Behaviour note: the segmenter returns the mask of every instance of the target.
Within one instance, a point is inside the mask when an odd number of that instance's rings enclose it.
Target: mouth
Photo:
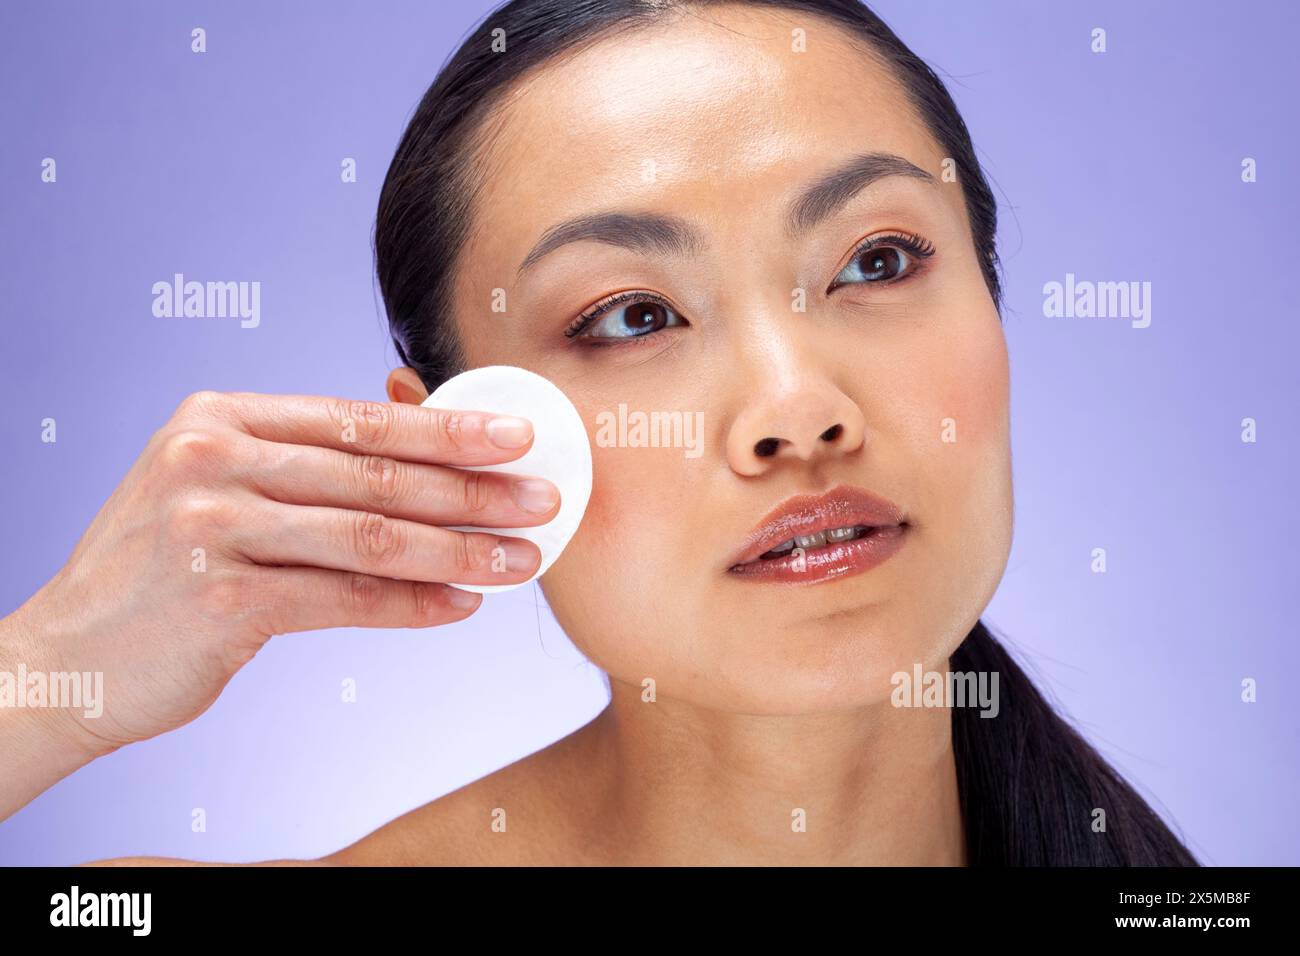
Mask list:
[[[796,496],[777,506],[747,538],[726,569],[733,576],[784,583],[817,583],[867,571],[891,557],[903,544],[912,525],[895,504],[862,489],[841,486],[821,495]]]

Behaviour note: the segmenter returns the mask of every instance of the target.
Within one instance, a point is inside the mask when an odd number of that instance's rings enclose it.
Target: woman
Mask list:
[[[559,507],[549,483],[462,471],[455,466],[515,460],[532,441],[526,422],[419,408],[431,389],[459,369],[502,363],[538,371],[566,391],[592,430],[603,414],[677,412],[701,422],[701,451],[593,441],[595,485],[583,526],[541,584],[560,625],[610,679],[611,703],[595,720],[551,746],[406,815],[316,863],[847,864],[1196,864],[1150,808],[1051,708],[979,620],[1004,571],[1012,535],[1007,356],[1000,323],[994,203],[961,118],[939,80],[856,0],[764,0],[744,3],[520,0],[491,15],[445,66],[413,117],[384,183],[376,234],[377,270],[403,366],[388,376],[389,405],[250,395],[193,395],[157,435],[57,577],[5,621],[0,663],[104,672],[111,699],[95,721],[61,709],[0,712],[3,816],[94,757],[193,720],[272,634],[336,626],[419,626],[465,619],[482,599],[439,584],[526,580],[540,558],[531,543],[445,529],[545,523]],[[978,701],[929,691],[979,686]]]

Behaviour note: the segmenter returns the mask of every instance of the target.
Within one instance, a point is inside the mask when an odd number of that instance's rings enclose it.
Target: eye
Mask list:
[[[686,324],[685,320],[665,301],[652,293],[633,291],[618,294],[600,302],[580,315],[564,333],[568,338],[604,339],[608,345],[613,341],[647,337],[664,328]]]
[[[922,261],[935,253],[933,245],[919,236],[911,235],[888,235],[870,238],[859,245],[848,265],[844,268],[831,284],[828,293],[844,284],[863,284],[886,283],[900,279],[914,272]]]

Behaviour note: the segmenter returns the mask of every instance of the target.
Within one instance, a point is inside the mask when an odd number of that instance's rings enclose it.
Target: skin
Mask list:
[[[611,704],[590,723],[549,747],[416,810],[318,862],[342,864],[962,864],[965,856],[948,709],[892,707],[890,676],[915,666],[939,671],[989,602],[1005,568],[1012,532],[1007,356],[1000,321],[979,269],[959,184],[940,181],[943,156],[889,72],[832,27],[769,10],[728,6],[679,16],[596,43],[525,78],[489,123],[473,232],[457,271],[453,315],[470,365],[519,365],[547,376],[569,395],[591,430],[595,482],[584,524],[541,584],[559,622],[578,647],[611,677]],[[773,507],[794,494],[822,492],[839,485],[863,487],[900,505],[911,525],[901,551],[867,573],[809,586],[742,581],[725,571],[744,539]],[[569,217],[613,209],[687,217],[704,239],[693,256],[638,252],[590,241],[560,247],[520,275],[517,267],[549,227]],[[860,191],[804,237],[791,238],[783,227],[786,203],[817,177],[866,150],[903,156],[937,181],[891,175]],[[611,346],[562,333],[587,306],[624,289],[655,292],[669,300],[685,324]],[[633,410],[703,412],[704,450],[604,447],[597,442],[596,417],[624,403]],[[936,249],[916,272],[890,283],[855,283],[826,292],[866,236],[920,234]],[[428,394],[412,369],[397,369],[387,381],[392,402],[417,406]],[[753,448],[764,438],[781,439],[775,455],[760,458]],[[807,30],[808,52],[791,52],[791,29]],[[506,313],[488,307],[496,288],[506,290]],[[806,311],[791,308],[795,289],[805,289]],[[957,441],[942,441],[945,419],[955,423]],[[492,831],[497,810],[506,813],[506,833]],[[817,440],[832,425],[842,426],[836,441]],[[654,681],[654,701],[643,700],[645,679]]]

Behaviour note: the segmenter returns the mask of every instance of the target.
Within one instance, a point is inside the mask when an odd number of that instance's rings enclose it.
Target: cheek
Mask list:
[[[905,350],[906,358],[892,374],[901,449],[905,448],[905,464],[899,474],[913,476],[908,501],[916,520],[919,547],[916,583],[936,621],[952,622],[952,633],[944,630],[943,643],[960,638],[987,605],[1003,572],[1009,552],[1012,518],[1009,428],[1009,372],[1005,341],[996,312],[989,304],[987,312],[935,311],[944,318],[927,329],[918,329]]]
[[[690,531],[699,503],[690,493],[698,484],[689,470],[704,459],[686,460],[680,449],[599,447],[593,439],[593,488],[588,507],[576,536],[543,580],[545,594],[560,624],[594,662],[615,674],[646,660],[646,646],[658,631],[680,629],[673,620],[683,613],[688,580],[692,577]]]
[[[890,445],[896,440],[915,461],[921,462],[932,483],[949,485],[978,467],[1008,455],[1009,374],[1005,341],[994,310],[991,314],[936,311],[943,320],[908,331],[906,341],[890,345],[891,363],[872,372],[879,375],[867,412],[869,428],[873,417]]]
[[[1005,340],[995,312],[967,323],[963,334],[950,339],[935,353],[929,369],[936,418],[950,420],[934,430],[938,440],[928,441],[927,467],[931,479],[927,504],[932,521],[936,559],[948,576],[950,595],[957,617],[972,625],[996,589],[1009,554],[1013,512],[1011,482],[1009,420],[1009,372]]]
[[[944,337],[941,343],[932,343],[919,363],[919,379],[925,382],[936,421],[935,431],[941,443],[960,453],[951,457],[958,461],[989,454],[1000,454],[1006,446],[1009,391],[1008,363],[1004,337],[995,314],[974,316],[959,325],[959,332]]]

